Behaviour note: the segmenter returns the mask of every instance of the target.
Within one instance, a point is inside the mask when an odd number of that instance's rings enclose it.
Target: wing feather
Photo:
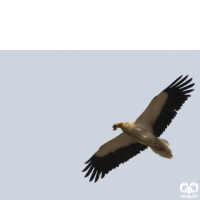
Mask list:
[[[95,182],[97,182],[101,174],[101,178],[104,178],[105,174],[107,174],[113,169],[117,167],[122,163],[126,162],[127,161],[131,158],[147,148],[147,146],[138,143],[132,138],[124,133],[121,133],[121,134],[114,138],[110,140],[100,147],[98,151],[86,162],[87,166],[84,168],[83,172],[87,171],[85,177],[89,176],[91,173],[90,181],[92,181],[95,177]]]
[[[136,124],[145,124],[145,126],[153,131],[154,135],[158,137],[164,132],[167,127],[171,122],[176,115],[178,110],[179,110],[186,100],[190,97],[189,93],[193,91],[195,89],[189,89],[194,86],[194,82],[193,84],[188,84],[192,81],[192,77],[188,80],[187,81],[188,76],[185,76],[183,79],[181,75],[171,84],[151,101],[150,103],[143,113],[140,115],[136,121]]]

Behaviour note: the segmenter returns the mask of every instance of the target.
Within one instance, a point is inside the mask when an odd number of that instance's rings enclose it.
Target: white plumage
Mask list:
[[[188,76],[183,77],[181,76],[168,86],[168,87],[155,97],[154,97],[150,103],[144,111],[135,121],[129,122],[123,122],[117,123],[113,125],[113,130],[116,130],[117,128],[121,128],[122,132],[121,134],[103,144],[99,149],[86,163],[87,165],[83,171],[83,172],[87,171],[85,178],[91,174],[90,181],[92,181],[95,177],[95,182],[98,181],[99,177],[103,178],[107,174],[113,169],[117,167],[142,151],[149,147],[157,154],[161,156],[169,159],[173,157],[171,150],[170,150],[168,141],[164,139],[158,138],[165,130],[175,116],[176,116],[177,112],[190,95],[188,94],[195,89],[190,89],[194,84],[189,84],[193,78],[186,80]]]

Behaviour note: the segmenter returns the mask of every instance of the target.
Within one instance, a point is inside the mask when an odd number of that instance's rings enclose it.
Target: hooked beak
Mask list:
[[[113,130],[116,130],[118,128],[122,128],[123,124],[124,123],[120,122],[113,125]]]
[[[117,130],[117,125],[115,124],[112,126],[114,131]]]

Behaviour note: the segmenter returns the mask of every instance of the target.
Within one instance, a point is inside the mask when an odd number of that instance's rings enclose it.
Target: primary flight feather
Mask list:
[[[84,168],[83,172],[87,171],[85,177],[91,175],[90,180],[91,182],[95,177],[95,182],[98,181],[99,177],[103,178],[107,174],[113,169],[119,166],[120,164],[125,162],[139,153],[149,147],[157,154],[165,158],[169,159],[173,157],[171,149],[168,147],[169,145],[168,141],[164,139],[158,138],[165,130],[172,120],[176,115],[178,111],[186,100],[190,97],[189,93],[195,89],[191,89],[195,84],[188,84],[193,80],[191,78],[187,80],[188,76],[184,77],[180,76],[172,83],[158,95],[152,99],[150,103],[144,111],[135,121],[127,122],[123,122],[117,123],[113,125],[113,130],[116,130],[117,128],[121,128],[122,132],[121,134],[103,144],[93,156],[86,162],[87,166]]]

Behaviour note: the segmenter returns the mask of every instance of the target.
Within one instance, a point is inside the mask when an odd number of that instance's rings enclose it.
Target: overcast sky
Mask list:
[[[138,199],[142,200],[181,199],[180,184],[184,182],[193,182],[200,183],[200,150],[199,124],[200,114],[199,99],[200,69],[200,52],[194,51],[0,51],[0,136],[0,200],[7,200],[84,200],[119,200],[123,199],[130,200]],[[81,171],[85,166],[84,162],[88,160],[103,143],[119,134],[120,130],[113,132],[112,124],[122,121],[130,121],[136,119],[146,107],[152,98],[164,89],[180,75],[189,75],[195,84],[195,90],[183,106],[174,120],[161,137],[168,140],[174,157],[170,160],[161,157],[154,153],[149,148],[111,172],[96,183],[90,182]]]

